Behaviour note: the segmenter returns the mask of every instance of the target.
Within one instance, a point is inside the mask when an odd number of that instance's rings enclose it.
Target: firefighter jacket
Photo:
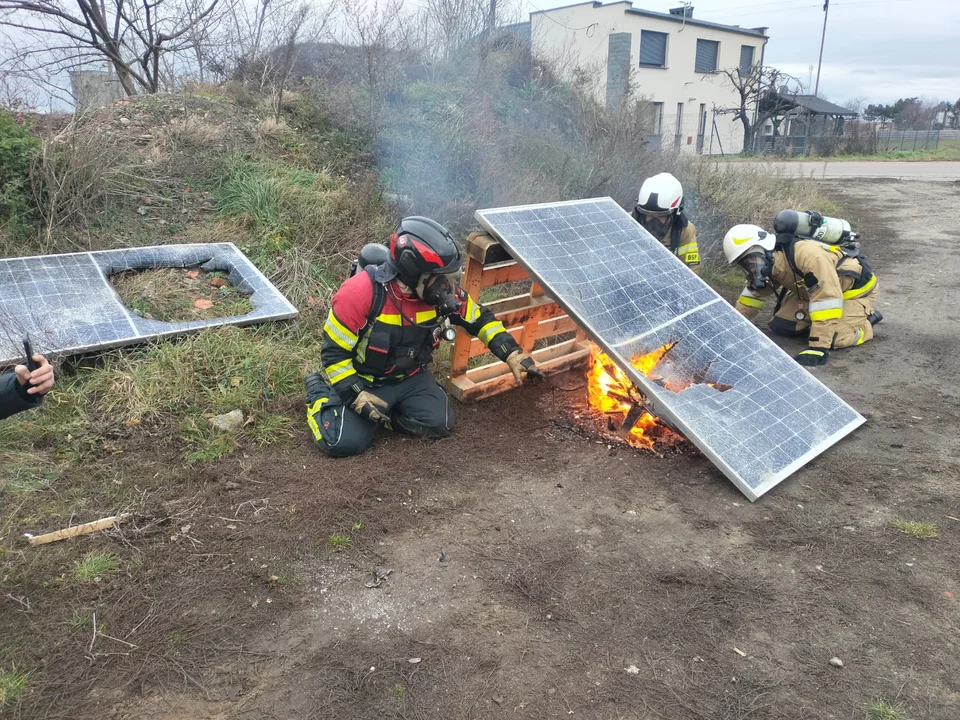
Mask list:
[[[661,239],[661,243],[683,261],[694,273],[699,274],[700,260],[696,235],[695,224],[681,213],[672,217],[669,232]],[[641,213],[638,209],[634,208],[631,215],[643,228],[648,229]]]
[[[334,390],[347,402],[362,389],[359,378],[373,386],[399,381],[422,370],[431,361],[433,351],[440,343],[441,319],[433,306],[416,297],[404,295],[395,280],[380,286],[386,290],[381,309],[375,308],[375,282],[368,272],[359,272],[345,282],[333,297],[332,306],[325,324],[321,356],[323,369]],[[460,303],[460,313],[449,318],[451,323],[458,325],[480,339],[498,359],[503,360],[520,347],[491,311],[476,303],[459,287],[456,295]]]
[[[21,411],[37,407],[42,403],[43,397],[27,394],[26,387],[20,385],[15,374],[10,372],[0,374],[0,419],[3,419]]]
[[[809,326],[809,348],[828,349],[863,343],[865,328],[869,328],[866,316],[876,299],[877,279],[868,266],[862,265],[857,258],[846,255],[841,248],[811,240],[798,240],[793,243],[793,267],[788,257],[789,248],[775,250],[771,279],[773,285],[758,291],[745,288],[738,299],[736,309],[750,320],[763,309],[766,299],[774,296],[778,297],[777,318],[783,312],[781,308],[790,309],[793,317],[784,319],[796,322],[798,330]],[[845,301],[848,305],[849,317],[845,317]],[[852,321],[858,328],[847,327]],[[848,341],[847,337],[852,329],[853,335]]]

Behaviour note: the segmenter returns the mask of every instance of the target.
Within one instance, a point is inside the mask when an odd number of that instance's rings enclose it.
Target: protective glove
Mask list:
[[[531,376],[537,379],[543,379],[545,375],[536,365],[532,357],[528,355],[521,350],[516,350],[507,357],[505,361],[508,365],[517,383],[521,384],[523,380],[522,373],[526,373]]]
[[[827,364],[828,358],[828,354],[827,350],[821,349],[808,348],[800,353],[794,358],[800,365],[807,366],[822,366]]]
[[[388,406],[388,402],[374,394],[364,390],[358,393],[351,405],[351,408],[364,419],[374,422],[383,422],[386,418],[379,410],[385,410]]]

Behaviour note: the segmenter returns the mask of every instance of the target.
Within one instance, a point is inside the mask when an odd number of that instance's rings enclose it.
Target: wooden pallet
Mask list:
[[[584,333],[559,305],[545,295],[543,288],[534,281],[528,293],[496,300],[485,304],[547,375],[563,372],[585,364],[590,356],[589,343]],[[451,395],[462,401],[477,400],[499,394],[515,387],[516,383],[507,365],[499,360],[468,370],[470,358],[486,353],[487,349],[480,341],[459,328],[451,359],[451,373],[447,388]],[[467,257],[461,286],[478,303],[483,288],[530,279],[526,272],[493,237],[481,233],[472,233],[466,241]],[[535,341],[576,331],[576,338],[533,350]]]

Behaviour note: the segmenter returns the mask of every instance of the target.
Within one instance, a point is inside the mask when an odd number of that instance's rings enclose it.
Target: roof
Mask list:
[[[591,5],[595,8],[602,7],[612,7],[618,5],[627,5],[623,12],[631,14],[654,18],[687,25],[703,27],[761,38],[767,38],[765,27],[759,28],[744,28],[734,25],[727,25],[700,20],[693,18],[685,18],[681,15],[675,15],[634,8],[629,0],[605,4],[596,0],[576,3],[565,6],[532,12],[530,13],[531,17],[536,14],[548,14],[554,12],[584,5]]]
[[[784,96],[801,107],[814,114],[822,114],[827,115],[856,117],[858,113],[812,95],[797,94]]]

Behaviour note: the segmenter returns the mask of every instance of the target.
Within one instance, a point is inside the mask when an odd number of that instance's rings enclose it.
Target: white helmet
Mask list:
[[[734,264],[755,248],[762,248],[766,253],[774,250],[776,239],[775,235],[764,230],[758,226],[750,224],[739,224],[730,229],[726,234],[723,240],[723,253],[730,264]]]
[[[664,216],[679,212],[683,199],[683,190],[681,184],[672,174],[664,172],[646,179],[642,184],[639,194],[637,206],[638,211],[646,215],[655,216]]]

